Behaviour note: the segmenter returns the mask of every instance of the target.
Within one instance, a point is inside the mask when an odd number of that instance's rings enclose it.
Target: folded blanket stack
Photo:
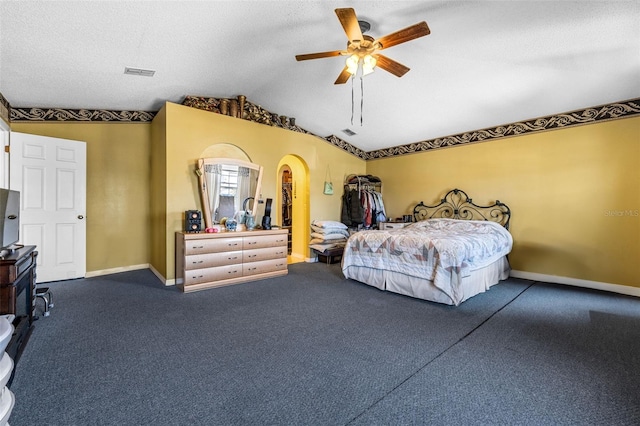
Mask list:
[[[344,247],[345,244],[349,236],[349,232],[347,226],[341,222],[324,220],[313,220],[311,224],[311,239],[309,247],[320,252],[330,249]]]

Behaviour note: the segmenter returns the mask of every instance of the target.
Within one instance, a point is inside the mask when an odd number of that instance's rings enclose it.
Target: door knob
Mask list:
[[[78,219],[82,219],[85,217],[82,215],[78,215],[77,217]]]

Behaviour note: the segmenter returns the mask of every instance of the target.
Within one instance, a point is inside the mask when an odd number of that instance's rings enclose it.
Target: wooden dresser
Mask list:
[[[6,351],[16,364],[28,340],[32,330],[34,318],[35,300],[37,251],[35,246],[24,246],[0,258],[0,314],[11,314],[15,316],[13,323],[15,329],[11,339],[7,346]]]
[[[263,230],[211,233],[194,233],[176,232],[176,284],[180,286],[184,292],[188,292],[284,275],[288,274],[287,263],[287,251],[288,229],[276,229],[272,230]]]

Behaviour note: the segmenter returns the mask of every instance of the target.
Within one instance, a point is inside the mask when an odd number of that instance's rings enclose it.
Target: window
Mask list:
[[[220,195],[227,196],[236,196],[237,192],[238,184],[238,166],[230,165],[222,165],[220,173]]]

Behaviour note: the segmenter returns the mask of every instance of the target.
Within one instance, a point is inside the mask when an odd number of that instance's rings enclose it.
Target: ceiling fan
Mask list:
[[[358,21],[354,8],[337,8],[335,12],[348,38],[346,50],[342,50],[296,55],[296,60],[300,61],[338,56],[348,56],[345,67],[340,74],[334,84],[345,84],[351,76],[355,75],[360,67],[363,75],[370,73],[377,66],[400,78],[411,69],[377,52],[385,49],[430,34],[430,29],[424,21],[387,35],[377,39],[362,33],[368,30],[370,26],[366,21]]]

